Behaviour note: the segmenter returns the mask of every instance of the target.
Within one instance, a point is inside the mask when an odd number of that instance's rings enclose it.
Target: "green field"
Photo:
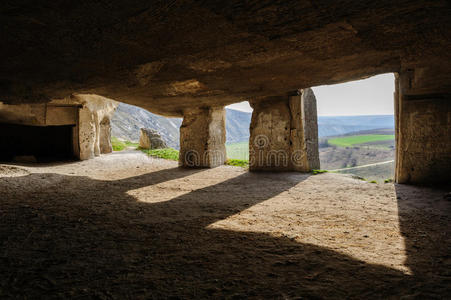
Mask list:
[[[393,135],[369,134],[371,135],[363,135],[347,136],[330,139],[328,140],[329,144],[341,147],[353,147],[353,146],[367,143],[371,143],[378,142],[394,140],[395,136]]]
[[[248,142],[239,142],[241,143],[226,144],[227,157],[230,159],[247,160],[249,160],[249,146]]]

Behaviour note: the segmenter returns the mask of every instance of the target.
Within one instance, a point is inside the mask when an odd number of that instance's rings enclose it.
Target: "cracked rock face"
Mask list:
[[[136,105],[167,116],[181,116],[185,110],[206,106],[220,106],[245,100],[257,101],[264,97],[287,95],[295,90],[322,84],[336,83],[382,73],[433,66],[432,73],[449,74],[450,67],[451,21],[451,4],[447,0],[375,1],[348,0],[336,1],[271,1],[267,0],[253,1],[232,0],[228,1],[163,0],[157,1],[117,0],[110,1],[64,2],[45,0],[38,3],[29,1],[1,3],[0,8],[0,36],[3,47],[0,48],[0,101],[11,104],[44,102],[76,93],[95,94]]]

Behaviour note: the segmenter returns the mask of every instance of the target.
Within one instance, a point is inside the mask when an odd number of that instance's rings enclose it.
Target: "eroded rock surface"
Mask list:
[[[79,157],[83,160],[92,158],[98,156],[102,153],[112,153],[111,136],[111,130],[110,121],[117,106],[117,102],[95,95],[77,95],[70,98],[82,104],[82,108],[79,111],[79,137],[80,153]]]
[[[222,107],[215,107],[211,108],[205,108],[187,111],[184,116],[183,122],[180,128],[180,144],[179,165],[183,167],[215,167],[223,165],[226,160],[226,152],[225,143],[226,139],[225,122],[225,109]]]
[[[451,95],[443,92],[447,87],[437,87],[436,93],[424,93],[423,89],[427,88],[431,85],[421,70],[402,72],[397,81],[395,100],[395,108],[398,116],[396,137],[397,141],[396,169],[395,176],[398,183],[426,183],[439,182],[450,183],[451,177]]]
[[[144,149],[160,149],[169,147],[167,145],[163,140],[158,132],[154,130],[147,128],[141,128],[140,131],[140,135],[139,146]]]
[[[294,96],[273,98],[258,102],[252,102],[253,112],[250,130],[251,135],[249,144],[250,150],[250,154],[249,167],[251,171],[295,171],[308,172],[314,169],[319,169],[318,134],[316,99],[311,89],[298,90],[299,94]]]

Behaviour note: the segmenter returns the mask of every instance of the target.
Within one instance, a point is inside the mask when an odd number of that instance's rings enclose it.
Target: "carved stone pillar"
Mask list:
[[[180,146],[179,165],[183,167],[200,168],[207,168],[216,167],[224,164],[226,160],[226,152],[225,143],[226,139],[225,122],[225,109],[222,107],[210,107],[185,111],[183,122],[180,128]]]
[[[299,91],[298,95],[287,97],[271,97],[261,100],[252,102],[251,105],[254,109],[250,128],[250,141],[249,145],[250,153],[250,171],[293,171],[308,172],[314,169],[319,169],[318,136],[316,104],[316,99],[311,89],[305,89]]]

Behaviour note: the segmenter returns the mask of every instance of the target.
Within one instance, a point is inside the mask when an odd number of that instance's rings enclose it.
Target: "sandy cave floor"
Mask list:
[[[197,298],[310,298],[358,299],[387,298],[445,298],[451,294],[451,201],[445,196],[451,190],[388,184],[372,184],[339,174],[251,173],[236,167],[194,170],[179,169],[176,162],[148,158],[137,150],[107,155],[89,161],[47,165],[0,165],[0,298],[85,298],[108,299]]]

